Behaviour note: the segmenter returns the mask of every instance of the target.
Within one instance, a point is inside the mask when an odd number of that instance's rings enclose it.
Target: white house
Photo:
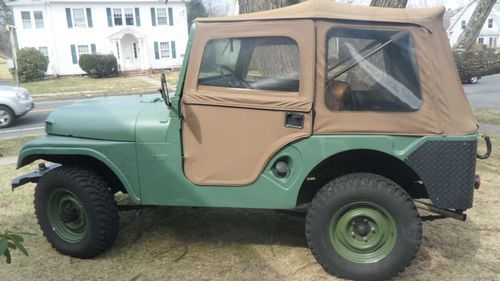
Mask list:
[[[478,37],[477,42],[481,44],[484,44],[491,48],[495,48],[500,47],[500,2],[497,1],[490,15],[486,21]],[[457,42],[458,38],[465,28],[474,11],[479,1],[477,0],[473,0],[451,19],[451,24],[447,31],[452,46]]]
[[[182,62],[188,39],[187,15],[185,3],[181,0],[169,0],[167,5],[165,0],[131,0],[127,1],[117,0],[19,0],[8,2],[14,16],[19,48],[34,47],[40,50],[49,60],[48,75],[65,75],[84,74],[78,65],[79,55],[93,53],[102,54],[114,54],[122,71],[127,71],[170,68],[179,66]]]

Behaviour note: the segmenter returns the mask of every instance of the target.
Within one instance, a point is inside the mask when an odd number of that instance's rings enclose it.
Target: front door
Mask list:
[[[138,43],[133,36],[126,35],[122,40],[122,51],[124,58],[124,69],[127,70],[134,70],[140,68],[139,59],[139,47]]]
[[[312,108],[314,85],[314,26],[311,20],[298,20],[291,22],[275,22],[234,23],[228,24],[200,23],[195,34],[182,101],[183,127],[184,170],[188,179],[199,185],[243,186],[255,182],[271,157],[279,150],[291,142],[310,136],[312,129]]]

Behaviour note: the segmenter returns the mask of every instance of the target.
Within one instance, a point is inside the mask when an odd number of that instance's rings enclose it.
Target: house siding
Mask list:
[[[78,64],[74,64],[71,49],[72,44],[78,50],[78,45],[88,45],[90,50],[92,44],[95,44],[95,49],[98,54],[113,54],[117,57],[119,65],[126,66],[122,57],[118,58],[115,42],[111,40],[110,36],[124,30],[129,29],[144,35],[142,50],[138,40],[136,45],[138,55],[145,57],[137,63],[140,69],[161,69],[177,67],[181,65],[188,39],[188,31],[185,4],[181,1],[171,1],[167,5],[162,1],[76,1],[72,2],[44,1],[34,2],[29,5],[12,5],[17,32],[19,47],[48,47],[50,61],[48,75],[71,75],[84,74]],[[128,27],[125,23],[125,15],[122,9],[123,25],[109,27],[108,22],[107,7],[113,12],[113,8],[131,8],[134,15],[134,25]],[[171,42],[176,41],[177,58],[155,60],[154,51],[154,42]],[[67,8],[73,9],[80,8],[85,10],[90,9],[92,15],[91,19],[86,18],[87,28],[75,27],[74,19],[72,16],[72,27],[68,27]],[[43,11],[45,29],[23,29],[21,11],[30,11],[34,28],[33,11]],[[150,10],[152,8],[172,8],[173,25],[159,25],[153,26]],[[137,26],[136,13],[139,8],[140,26]],[[122,50],[120,56],[129,57],[134,54],[130,51],[125,55]],[[90,21],[92,22],[92,27],[87,26]]]
[[[463,9],[456,15],[451,19],[451,24],[447,31],[450,42],[452,46],[457,42],[460,35],[463,31],[462,26],[462,21],[465,21],[466,25],[468,23],[477,5],[478,1],[477,0],[471,2]],[[495,38],[496,42],[496,48],[500,47],[500,3],[497,2],[488,18],[482,28],[478,38],[483,38],[486,45],[489,43],[489,38]],[[488,19],[493,19],[493,27],[491,28],[488,27]]]

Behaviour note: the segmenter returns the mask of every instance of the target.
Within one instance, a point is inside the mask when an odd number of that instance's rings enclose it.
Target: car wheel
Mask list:
[[[82,168],[62,166],[48,173],[41,178],[35,190],[35,212],[40,226],[47,239],[57,251],[63,254],[78,258],[92,258],[108,249],[116,239],[119,223],[119,218],[117,206],[113,196],[107,185],[101,177],[93,172]]]
[[[0,104],[0,128],[4,128],[9,127],[12,123],[15,117],[14,114],[11,109],[5,106],[1,106]]]
[[[467,81],[471,84],[476,84],[478,81],[479,80],[478,77],[473,77],[471,78]]]
[[[364,173],[357,173],[343,176],[326,184],[315,196],[306,218],[306,236],[308,244],[314,256],[327,272],[338,277],[359,280],[386,280],[396,275],[407,267],[416,256],[420,246],[422,232],[421,219],[412,200],[404,190],[389,179],[377,175]]]

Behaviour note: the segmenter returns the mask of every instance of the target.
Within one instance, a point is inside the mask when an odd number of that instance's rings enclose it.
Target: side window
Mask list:
[[[253,37],[249,38],[232,38],[211,40],[207,44],[204,51],[198,82],[199,85],[223,87],[253,89],[273,91],[299,92],[300,76],[300,52],[297,44],[293,39],[286,37]]]
[[[335,28],[328,33],[327,48],[327,75],[325,101],[327,107],[334,111],[371,111],[394,112],[411,112],[416,111],[421,107],[422,101],[413,39],[409,32],[394,30],[374,30]]]

